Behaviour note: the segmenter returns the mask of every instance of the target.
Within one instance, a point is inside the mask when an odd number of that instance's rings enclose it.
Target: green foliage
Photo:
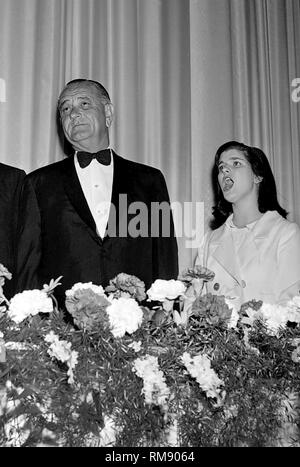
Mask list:
[[[12,323],[4,313],[0,318],[0,327],[7,342],[23,344],[23,350],[7,349],[7,361],[0,367],[0,388],[2,399],[0,406],[0,446],[13,445],[34,446],[45,445],[82,446],[106,444],[100,434],[109,416],[113,420],[115,431],[114,446],[168,446],[167,434],[176,418],[178,425],[178,446],[268,446],[276,443],[286,423],[293,422],[295,437],[294,443],[299,446],[299,408],[291,410],[283,403],[294,393],[299,393],[300,385],[299,363],[290,358],[294,349],[293,340],[300,337],[299,327],[286,327],[277,338],[267,334],[261,322],[248,329],[248,341],[245,341],[244,326],[228,330],[228,306],[218,297],[208,295],[199,298],[195,303],[187,327],[177,326],[170,318],[158,323],[150,313],[136,333],[117,339],[113,337],[105,320],[94,319],[94,306],[103,314],[100,302],[93,297],[93,306],[88,309],[95,326],[86,327],[87,319],[81,329],[67,322],[63,313],[55,311],[48,316],[38,315],[27,319],[19,325]],[[171,392],[167,411],[145,402],[142,380],[132,371],[135,358],[155,354]],[[188,372],[180,359],[185,351],[193,355],[208,354],[213,369],[224,382],[224,395],[222,404],[207,396],[198,383]],[[74,370],[75,383],[71,386],[67,381],[67,365],[49,356],[44,336],[52,330],[62,340],[67,340],[78,353],[78,362]],[[141,349],[137,352],[129,345],[141,341]],[[292,444],[290,437],[287,442]]]

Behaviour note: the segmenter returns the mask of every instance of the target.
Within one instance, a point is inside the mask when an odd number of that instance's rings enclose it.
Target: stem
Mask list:
[[[1,299],[2,297],[2,301],[4,301],[9,307],[10,303],[4,295],[3,292],[0,296]]]

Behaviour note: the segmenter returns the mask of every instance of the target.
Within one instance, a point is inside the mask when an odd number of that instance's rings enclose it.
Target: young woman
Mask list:
[[[300,293],[300,230],[297,224],[286,220],[287,213],[278,203],[275,181],[266,155],[259,149],[235,141],[231,141],[221,146],[216,153],[214,169],[214,180],[217,186],[217,203],[213,211],[214,216],[220,227],[206,234],[198,252],[196,263],[206,266],[215,273],[214,281],[208,283],[208,292],[226,296],[234,301],[238,307],[243,303],[251,299],[262,300],[267,303],[283,303]]]

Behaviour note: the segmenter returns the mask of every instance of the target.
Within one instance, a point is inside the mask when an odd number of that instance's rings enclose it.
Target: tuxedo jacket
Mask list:
[[[0,263],[6,267],[12,275],[12,279],[10,280],[6,279],[3,290],[6,298],[11,298],[15,290],[16,274],[17,225],[19,217],[19,206],[21,189],[25,177],[25,173],[23,170],[0,163]]]
[[[300,293],[300,229],[296,223],[290,222],[279,215],[277,211],[267,211],[257,222],[251,231],[248,242],[240,253],[243,257],[242,261],[246,265],[242,276],[239,267],[239,262],[236,256],[230,224],[226,222],[220,227],[212,232],[207,233],[199,249],[196,263],[206,266],[215,273],[214,280],[207,283],[207,292],[223,295],[234,300],[238,307],[243,303],[251,299],[262,300],[267,303],[283,303]]]
[[[19,233],[18,278],[18,290],[37,288],[62,275],[62,285],[57,288],[56,296],[63,300],[65,290],[71,288],[74,283],[91,281],[95,284],[105,286],[120,272],[132,274],[143,280],[148,288],[156,278],[166,279],[177,278],[178,272],[178,254],[173,222],[166,183],[162,174],[159,170],[146,165],[127,160],[113,153],[114,167],[111,206],[108,223],[108,234],[102,239],[97,235],[95,223],[80,184],[74,164],[74,156],[38,169],[26,176],[22,198],[22,221]],[[151,206],[164,202],[166,209],[161,216],[151,216]],[[137,208],[142,203],[143,215],[139,216]],[[144,225],[140,228],[142,235],[138,235],[139,221]],[[145,216],[149,228],[145,230]],[[151,228],[154,232],[155,236],[151,236]],[[128,208],[123,204],[126,199]],[[134,236],[129,233],[133,229]]]

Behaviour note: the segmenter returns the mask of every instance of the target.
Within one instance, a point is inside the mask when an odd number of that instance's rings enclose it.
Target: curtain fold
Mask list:
[[[207,228],[213,202],[211,171],[214,154],[219,145],[233,138],[261,147],[269,158],[277,183],[280,202],[290,213],[290,219],[300,223],[300,160],[299,156],[300,132],[300,104],[291,100],[292,80],[300,76],[300,0],[0,0],[0,79],[5,88],[5,103],[0,98],[0,143],[1,161],[30,171],[64,157],[57,137],[55,112],[58,95],[67,81],[79,77],[99,80],[108,90],[115,108],[115,116],[111,131],[111,144],[120,155],[161,169],[165,176],[172,202],[177,204],[179,243],[180,268],[192,266],[197,242],[188,242],[196,227],[202,234]]]

